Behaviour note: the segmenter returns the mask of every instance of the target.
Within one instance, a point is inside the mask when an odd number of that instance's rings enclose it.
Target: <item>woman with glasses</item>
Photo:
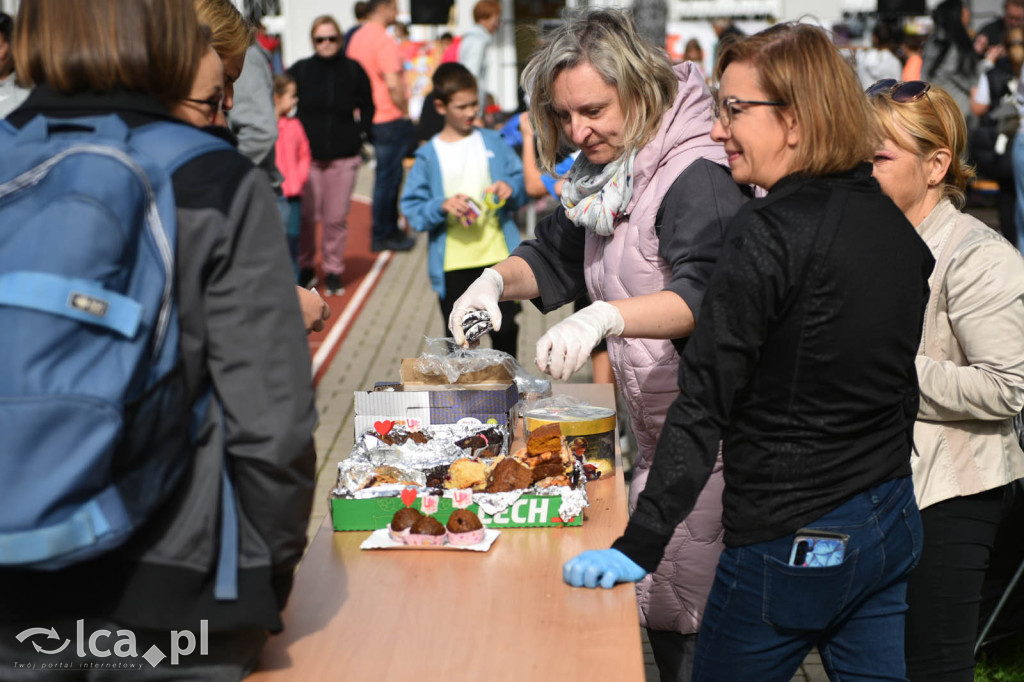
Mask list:
[[[370,81],[359,63],[347,58],[341,50],[342,32],[333,17],[325,15],[315,18],[310,32],[315,55],[298,61],[287,70],[295,80],[299,101],[296,115],[308,137],[313,157],[309,178],[303,193],[299,261],[299,283],[307,287],[316,280],[314,268],[316,253],[316,222],[322,222],[321,251],[328,295],[342,293],[343,258],[347,236],[347,216],[358,170],[362,162],[361,152],[363,141],[369,137],[374,111]]]
[[[173,103],[170,108],[172,115],[199,128],[223,124],[218,120],[222,115],[222,109],[224,98],[224,69],[220,57],[210,43],[212,35],[208,27],[203,26],[203,35],[206,41],[206,46],[188,96]]]
[[[630,491],[632,501],[648,483],[652,457],[669,405],[677,394],[678,353],[693,330],[710,273],[720,252],[724,229],[746,199],[725,169],[722,147],[711,140],[711,97],[698,66],[690,62],[671,67],[661,49],[641,40],[631,17],[624,11],[596,8],[569,14],[564,24],[547,36],[544,48],[532,58],[522,78],[528,91],[540,165],[553,175],[559,149],[570,145],[582,151],[563,182],[560,209],[536,227],[536,239],[524,242],[508,259],[486,270],[454,304],[449,324],[456,342],[463,343],[462,319],[470,310],[487,310],[496,329],[502,324],[498,301],[531,299],[546,313],[589,293],[593,303],[549,329],[536,344],[538,368],[565,382],[585,364],[595,346],[605,337],[616,381],[624,397],[639,446]],[[721,474],[713,474],[694,512],[684,521],[681,516],[664,560],[638,587],[641,621],[646,626],[663,681],[689,679],[697,631],[721,543]]]
[[[1024,260],[1012,245],[973,216],[962,213],[965,187],[974,172],[964,161],[967,130],[956,102],[943,89],[919,81],[904,83],[887,81],[868,88],[869,98],[884,138],[874,157],[874,177],[915,227],[936,258],[921,345],[915,358],[921,398],[914,430],[915,455],[911,459],[916,494],[923,521],[925,545],[921,562],[910,577],[907,598],[906,649],[908,676],[912,682],[974,680],[974,653],[983,580],[1012,481],[1024,477],[1024,458],[1011,421],[1024,405]]]
[[[214,97],[198,94],[178,103],[175,115],[184,120],[208,128],[207,132],[223,137],[237,146],[237,140],[227,127],[223,113],[232,110],[234,103],[234,84],[242,74],[246,52],[255,39],[255,30],[229,0],[194,0],[195,11],[204,32],[208,32],[209,42],[220,59],[223,78],[222,91],[217,114],[213,115]],[[302,312],[304,326],[307,332],[322,330],[331,314],[330,308],[316,291],[297,286],[296,291]],[[193,91],[204,74],[212,74],[214,67],[204,60],[205,68],[201,68]],[[210,118],[198,118],[201,111],[209,112]],[[187,104],[193,107],[189,112]]]
[[[714,74],[720,83],[712,138],[723,143],[735,181],[761,185],[768,195],[748,202],[729,227],[703,303],[700,322],[682,356],[679,377],[681,391],[668,413],[648,482],[623,535],[610,549],[583,553],[566,564],[564,576],[572,585],[607,586],[634,579],[657,566],[677,520],[686,517],[713,467],[721,440],[726,484],[723,496],[725,540],[697,644],[694,680],[789,681],[812,647],[817,647],[829,679],[904,680],[903,640],[906,580],[921,551],[921,527],[910,475],[911,431],[918,403],[915,358],[933,258],[908,222],[870,177],[874,125],[855,73],[822,29],[790,22],[723,46]]]
[[[208,384],[215,389],[217,405],[197,413],[195,447],[187,446],[190,465],[167,500],[124,546],[92,560],[55,571],[0,570],[0,669],[9,670],[26,655],[13,637],[38,618],[69,633],[89,614],[89,631],[130,632],[140,643],[165,641],[169,630],[202,621],[208,649],[175,665],[171,677],[194,680],[241,680],[254,666],[268,631],[282,628],[280,614],[291,587],[291,576],[302,554],[314,488],[315,458],[312,436],[316,418],[308,352],[272,192],[258,170],[227,146],[203,153],[177,168],[170,177],[176,209],[175,296],[180,327],[179,363],[181,390],[166,392],[192,404]],[[191,0],[21,0],[14,44],[18,74],[35,87],[24,105],[4,122],[19,130],[48,117],[56,134],[61,119],[114,118],[133,130],[152,124],[185,127],[170,117],[169,109],[193,96],[206,47]],[[221,544],[221,471],[230,471],[238,501],[237,596],[229,601],[220,592],[215,573]],[[67,647],[60,667],[78,672],[34,670],[34,680],[96,678],[83,668],[103,669],[109,650],[77,659]],[[53,214],[66,222],[69,236],[78,228],[75,204],[66,197]],[[141,399],[135,407],[165,410]],[[128,466],[130,447],[117,452]],[[146,451],[138,456],[159,457],[170,454]]]

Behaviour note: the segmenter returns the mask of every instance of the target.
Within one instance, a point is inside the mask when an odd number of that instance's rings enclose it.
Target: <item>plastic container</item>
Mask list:
[[[523,415],[525,428],[527,435],[539,426],[551,423],[559,423],[562,435],[569,449],[575,454],[583,453],[586,463],[593,465],[602,477],[614,474],[616,413],[613,409],[588,405],[575,405],[561,407],[543,407],[528,409]]]

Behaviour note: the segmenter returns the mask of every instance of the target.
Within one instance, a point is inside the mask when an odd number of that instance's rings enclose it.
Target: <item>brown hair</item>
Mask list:
[[[329,24],[333,26],[340,36],[343,34],[338,23],[331,15],[320,15],[313,20],[310,31],[311,41],[316,31],[320,26]]]
[[[480,0],[474,5],[473,12],[473,20],[477,23],[484,21],[493,17],[501,13],[501,6],[499,0]]]
[[[826,32],[816,26],[792,22],[779,24],[753,35],[730,40],[721,46],[714,72],[715,81],[719,81],[727,67],[733,63],[743,63],[757,70],[760,87],[768,99],[785,101],[787,106],[774,108],[778,117],[782,118],[782,110],[789,110],[794,115],[800,130],[800,138],[795,151],[792,170],[806,175],[817,176],[844,172],[873,157],[878,137],[867,102],[854,70],[843,58]]]
[[[89,2],[68,2],[64,0],[22,0],[16,22],[13,49],[16,67],[20,79],[27,84],[45,84],[60,93],[69,94],[87,91],[106,92],[123,89],[145,92],[168,104],[188,96],[205,46],[190,0],[93,0]]]
[[[222,59],[243,55],[256,38],[256,26],[246,21],[230,0],[194,0],[195,10],[201,23],[210,27],[213,37],[211,45]]]
[[[286,73],[274,75],[273,82],[273,94],[276,96],[280,96],[284,95],[289,85],[292,85],[296,83],[295,79],[290,75]]]
[[[552,107],[554,82],[562,71],[587,63],[609,84],[616,88],[625,119],[622,136],[627,154],[639,149],[657,132],[664,112],[673,104],[678,88],[678,81],[664,50],[642,38],[630,14],[622,10],[606,8],[590,8],[566,13],[564,22],[547,36],[542,47],[531,59],[522,75],[521,83],[530,96],[530,114],[536,137],[539,166],[552,175],[560,148],[567,145],[561,125]]]
[[[912,102],[898,103],[883,93],[869,98],[877,124],[882,135],[908,151],[923,158],[940,149],[949,149],[951,157],[950,164],[943,181],[943,197],[948,198],[958,208],[965,206],[965,191],[967,184],[975,175],[974,169],[968,164],[966,158],[967,130],[963,114],[956,102],[943,88],[933,84],[924,97]],[[912,141],[912,147],[906,143],[907,135]]]
[[[432,95],[433,99],[447,105],[456,92],[471,90],[476,94],[478,87],[477,80],[465,66],[457,62],[449,62],[438,66],[432,77]]]

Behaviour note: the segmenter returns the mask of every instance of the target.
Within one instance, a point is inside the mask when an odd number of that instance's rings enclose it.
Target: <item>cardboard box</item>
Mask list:
[[[581,514],[565,522],[559,518],[558,512],[562,497],[525,494],[508,509],[494,516],[482,515],[485,526],[498,529],[510,528],[581,526],[583,521]],[[375,530],[386,527],[396,511],[405,506],[399,496],[368,499],[331,498],[331,504],[333,527],[337,531]],[[435,518],[442,523],[446,523],[453,510],[451,498],[441,497]],[[468,510],[479,513],[477,504],[470,504]],[[420,508],[420,499],[413,501],[413,507]]]
[[[374,423],[380,421],[392,421],[416,429],[433,424],[454,424],[465,418],[474,418],[484,423],[509,424],[512,420],[512,411],[518,400],[518,391],[515,383],[507,384],[455,385],[403,385],[392,391],[355,391],[354,396],[354,432],[356,437],[374,427]]]
[[[400,374],[402,385],[454,385],[460,386],[486,384],[496,384],[507,385],[514,382],[514,377],[504,365],[492,365],[480,370],[464,373],[452,384],[444,374],[425,374],[416,369],[419,359],[413,358],[404,358],[401,363]]]

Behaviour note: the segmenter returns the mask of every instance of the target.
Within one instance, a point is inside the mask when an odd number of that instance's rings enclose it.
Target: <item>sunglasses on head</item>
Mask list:
[[[894,79],[884,79],[875,82],[864,91],[868,97],[881,96],[888,96],[896,103],[907,103],[916,101],[927,95],[931,87],[931,83],[918,80],[901,82]]]
[[[320,44],[324,42],[328,42],[335,43],[339,42],[341,36],[335,35],[329,36],[322,36],[314,37],[313,41],[316,44]]]

